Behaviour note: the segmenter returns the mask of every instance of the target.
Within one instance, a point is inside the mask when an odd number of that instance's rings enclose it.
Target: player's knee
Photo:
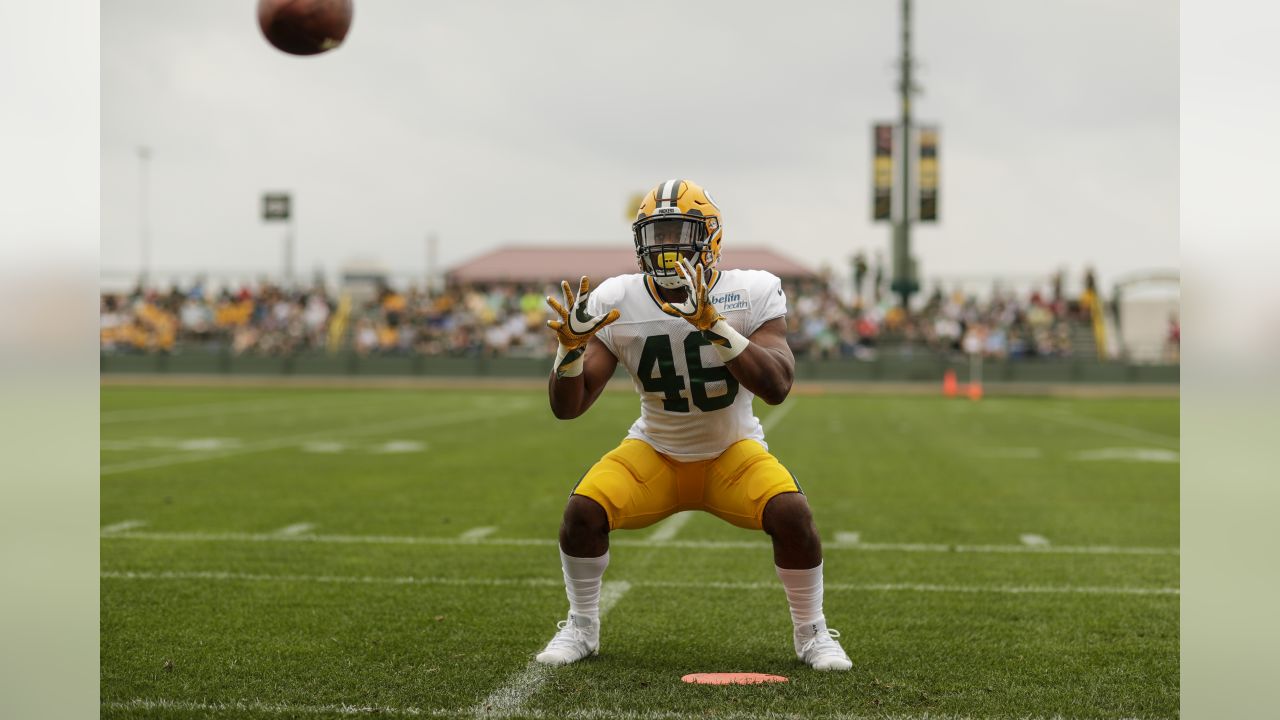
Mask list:
[[[593,499],[580,495],[572,495],[566,506],[563,518],[562,533],[566,538],[574,539],[598,536],[608,532],[608,519],[607,514],[603,507]]]
[[[768,502],[765,508],[763,519],[763,530],[777,540],[798,541],[807,541],[816,537],[816,531],[810,509],[804,495],[794,492],[778,494]]]

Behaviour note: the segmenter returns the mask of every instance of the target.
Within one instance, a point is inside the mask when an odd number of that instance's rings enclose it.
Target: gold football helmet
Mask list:
[[[684,179],[670,179],[656,186],[643,199],[632,227],[638,263],[643,272],[651,276],[658,285],[668,288],[684,287],[676,269],[682,259],[688,259],[693,266],[700,263],[708,271],[718,262],[723,234],[723,223],[719,209],[706,190],[694,183]]]

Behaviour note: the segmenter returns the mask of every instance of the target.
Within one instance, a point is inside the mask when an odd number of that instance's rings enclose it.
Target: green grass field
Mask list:
[[[765,538],[699,513],[614,536],[600,657],[553,671],[529,665],[567,611],[554,542],[565,497],[585,469],[620,440],[639,409],[634,393],[610,392],[578,421],[555,421],[539,391],[165,388],[102,388],[101,691],[104,717],[322,718],[354,715],[629,719],[742,718],[1177,717],[1179,705],[1179,587],[1178,402],[1174,400],[989,399],[979,402],[920,397],[794,396],[779,408],[757,405],[774,452],[801,480],[825,541],[826,614],[855,663],[849,674],[815,673],[799,663],[791,650],[790,621]],[[682,674],[715,671],[755,671],[787,676],[787,684],[717,687],[684,684]]]

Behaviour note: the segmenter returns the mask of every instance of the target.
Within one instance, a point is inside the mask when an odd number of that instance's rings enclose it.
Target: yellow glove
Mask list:
[[[710,330],[723,317],[709,300],[709,288],[706,281],[706,274],[701,262],[695,267],[690,264],[689,260],[682,258],[675,268],[687,290],[687,297],[685,301],[674,305],[664,302],[660,308],[669,315],[682,317],[700,331]]]
[[[692,266],[688,260],[682,258],[676,269],[688,292],[686,301],[674,305],[664,302],[660,308],[668,314],[683,318],[695,327],[712,346],[726,364],[743,352],[749,344],[749,340],[731,326],[710,301],[705,271],[703,265]]]
[[[547,324],[558,336],[559,348],[555,366],[557,377],[572,377],[581,374],[586,345],[599,330],[618,319],[619,313],[617,309],[611,309],[606,313],[593,317],[588,313],[586,308],[590,287],[588,278],[584,275],[580,280],[578,295],[574,296],[567,281],[562,281],[563,305],[549,295],[545,301],[559,316],[560,320],[550,320]]]

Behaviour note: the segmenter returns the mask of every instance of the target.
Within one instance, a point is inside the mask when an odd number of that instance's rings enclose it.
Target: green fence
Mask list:
[[[330,355],[322,353],[275,357],[221,353],[185,353],[172,355],[101,355],[100,369],[103,374],[204,374],[237,375],[471,377],[527,378],[546,377],[551,359],[474,357],[362,356],[352,353]],[[1051,359],[983,363],[982,381],[996,383],[1142,383],[1175,384],[1179,382],[1179,365],[1137,365],[1080,360]],[[797,359],[797,379],[833,381],[940,381],[947,368],[954,369],[960,382],[968,381],[969,363],[930,356],[883,358],[874,361]]]

